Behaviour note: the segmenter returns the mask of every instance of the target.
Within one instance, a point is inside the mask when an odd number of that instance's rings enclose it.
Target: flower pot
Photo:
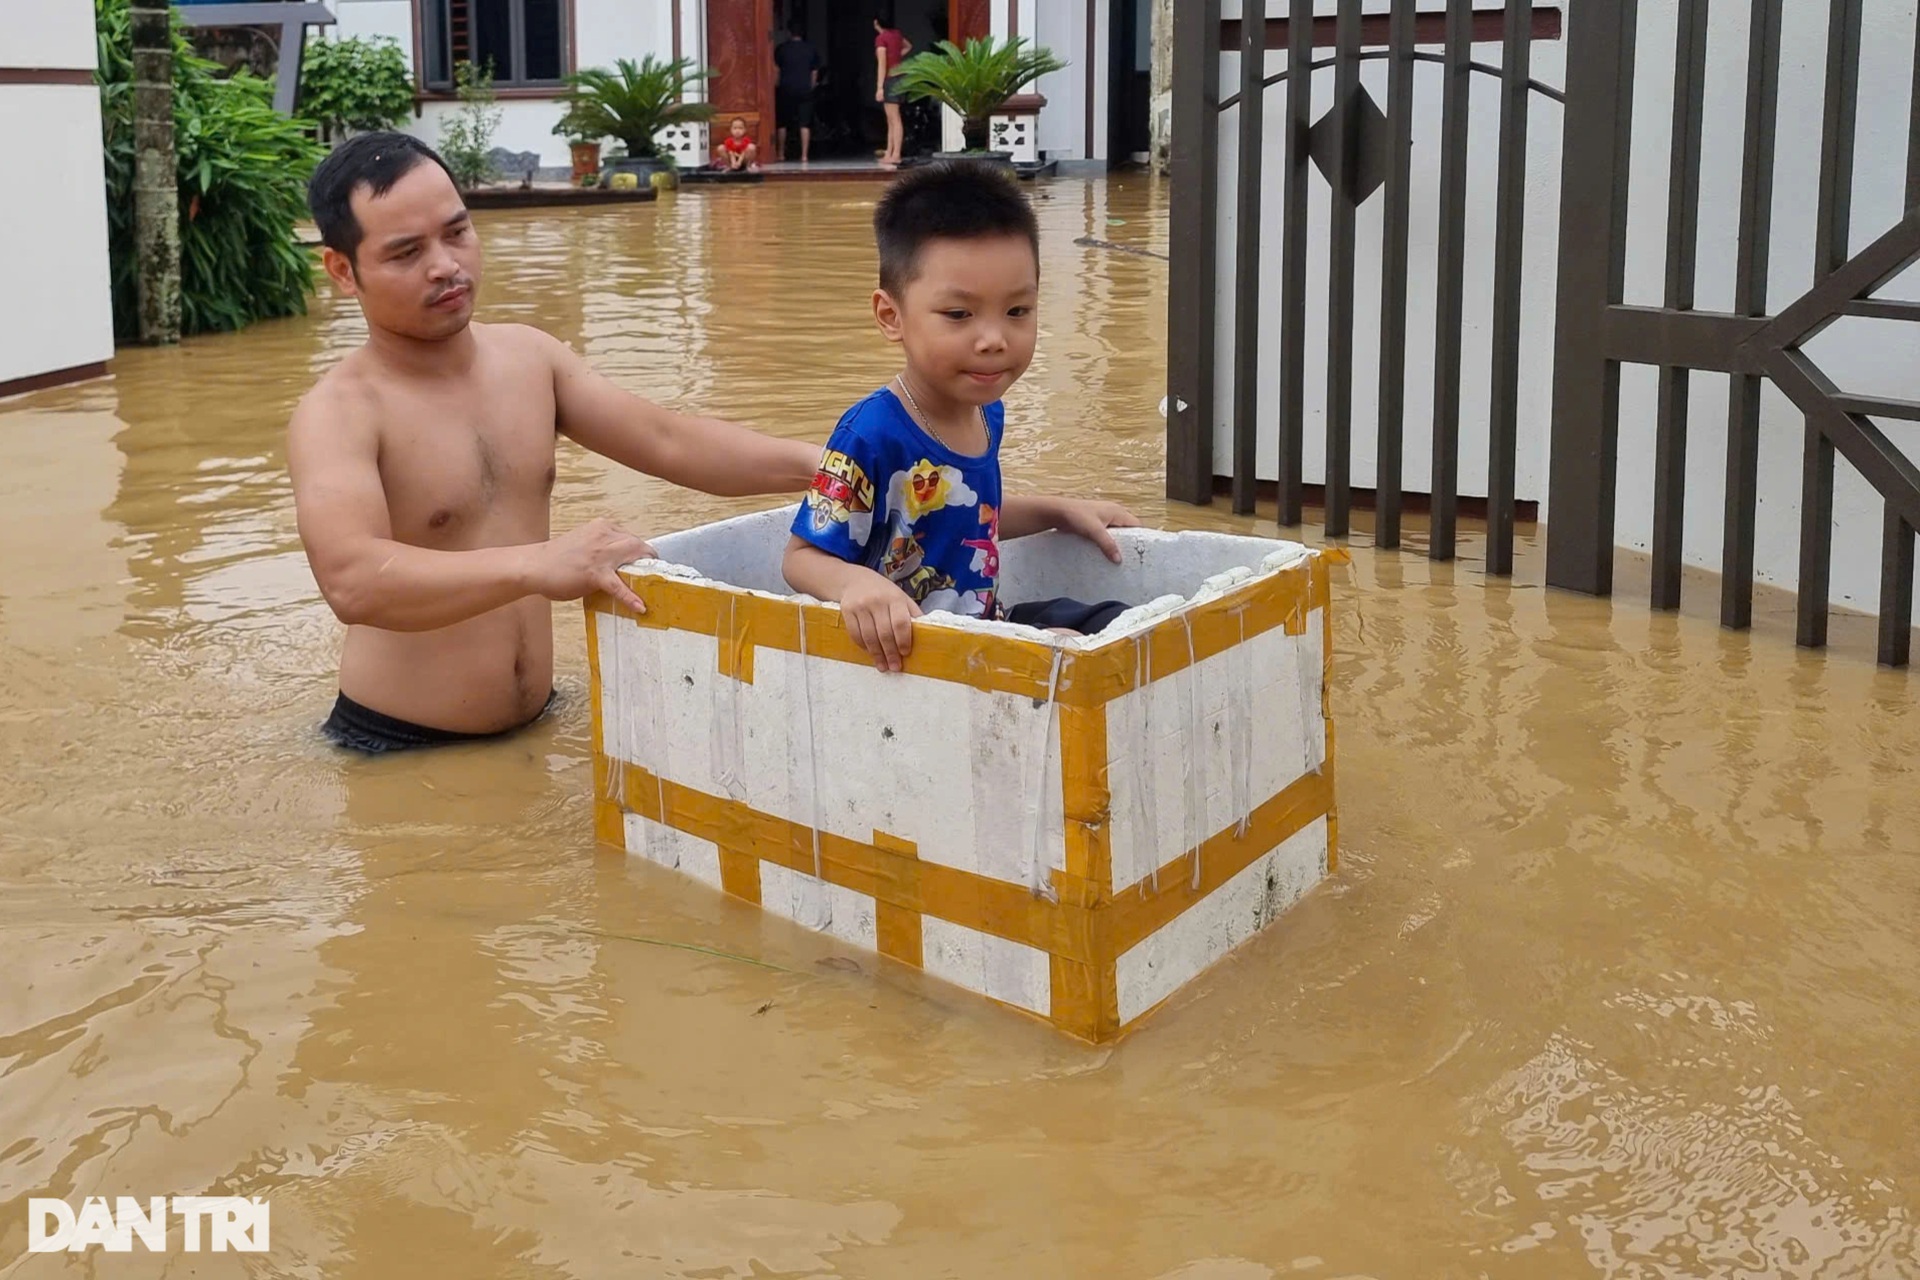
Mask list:
[[[606,159],[602,162],[600,186],[609,186],[613,175],[620,173],[632,174],[640,187],[651,187],[654,173],[671,170],[672,166],[668,162],[653,156],[619,156]]]
[[[572,182],[576,185],[586,185],[589,180],[597,177],[600,170],[600,158],[601,144],[597,141],[591,142],[575,142],[570,145],[571,169]]]
[[[990,141],[990,118],[965,118],[962,127],[963,146],[967,152],[983,152],[989,149]]]

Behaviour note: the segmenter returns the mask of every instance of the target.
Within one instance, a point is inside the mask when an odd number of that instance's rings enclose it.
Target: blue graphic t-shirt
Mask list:
[[[881,388],[845,413],[829,440],[820,470],[794,521],[793,534],[839,559],[867,566],[895,583],[923,609],[977,617],[996,617],[1001,483],[998,455],[1004,428],[1004,405],[996,402],[985,409],[989,445],[985,454],[974,458],[952,452],[921,429],[892,391]]]

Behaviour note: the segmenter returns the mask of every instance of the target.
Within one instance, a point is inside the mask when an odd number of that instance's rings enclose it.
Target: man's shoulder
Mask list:
[[[517,323],[485,323],[475,322],[472,327],[476,337],[483,345],[496,351],[531,357],[549,358],[563,344],[551,334],[535,326]]]
[[[372,418],[378,403],[377,384],[368,375],[362,353],[356,350],[326,372],[297,402],[291,423],[296,429],[304,422],[322,419],[337,421],[342,418],[364,420]]]

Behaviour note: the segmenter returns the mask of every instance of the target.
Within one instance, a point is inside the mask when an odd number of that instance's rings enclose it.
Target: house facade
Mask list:
[[[536,154],[545,170],[567,165],[566,140],[553,135],[562,78],[572,71],[646,56],[690,58],[716,73],[704,90],[724,117],[745,116],[757,136],[770,136],[774,121],[773,44],[777,33],[796,23],[822,51],[827,64],[824,94],[838,94],[852,116],[873,98],[872,22],[880,0],[332,0],[340,36],[390,36],[406,50],[415,70],[420,105],[409,129],[431,143],[439,137],[441,119],[454,109],[453,68],[461,60],[492,61],[502,118],[494,143],[511,152]],[[893,20],[919,49],[943,38],[1023,36],[1047,46],[1071,65],[1033,87],[1047,102],[1033,122],[1035,151],[1070,166],[1133,158],[1147,151],[1151,0],[896,0]],[[687,147],[687,159],[704,154],[703,143]]]
[[[25,184],[0,203],[0,242],[9,247],[6,285],[0,288],[0,397],[99,373],[113,348],[99,92],[94,83],[96,48],[91,8],[83,4],[0,4],[0,170]]]

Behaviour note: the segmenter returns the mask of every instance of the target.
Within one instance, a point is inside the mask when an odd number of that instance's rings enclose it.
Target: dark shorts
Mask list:
[[[808,90],[783,89],[776,90],[777,127],[782,128],[813,128],[815,114],[815,92]]]
[[[905,96],[896,86],[896,81],[889,78],[884,87],[884,103],[892,105],[902,105],[906,100]]]
[[[1061,628],[1087,635],[1097,634],[1105,630],[1130,606],[1114,601],[1090,604],[1070,599],[1062,598],[1015,605],[1007,612],[1007,620],[1016,624],[1039,628]]]
[[[552,692],[540,712],[525,724],[494,733],[460,733],[426,727],[379,713],[340,694],[330,716],[321,728],[322,733],[338,747],[370,755],[452,744],[490,741],[511,735],[542,718],[554,704],[557,695]]]

